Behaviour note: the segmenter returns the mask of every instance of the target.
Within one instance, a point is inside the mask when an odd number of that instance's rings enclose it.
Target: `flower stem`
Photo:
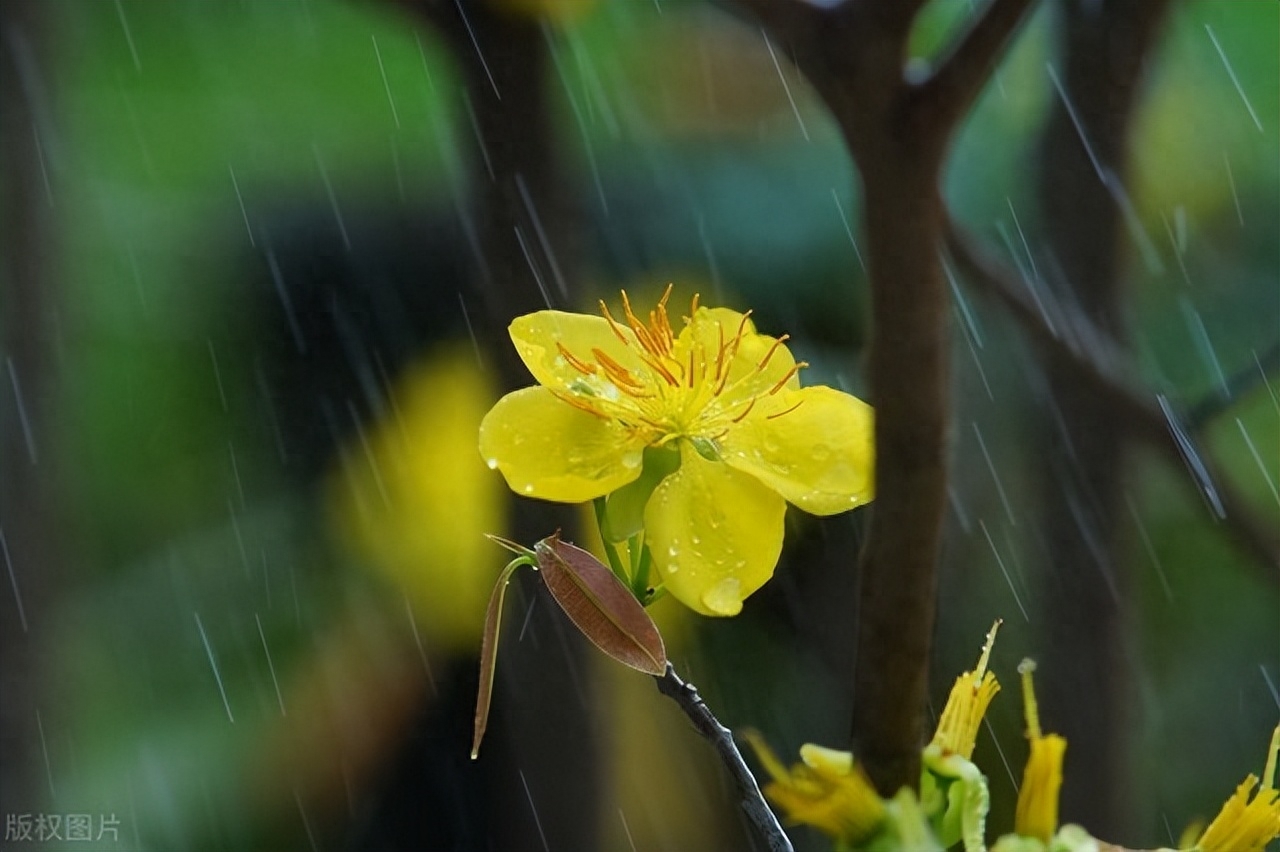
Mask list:
[[[677,675],[669,663],[664,674],[655,678],[659,691],[676,702],[690,719],[699,733],[711,743],[732,777],[741,799],[741,806],[752,826],[771,852],[793,852],[793,846],[774,814],[765,801],[757,783],[747,766],[733,739],[732,731],[721,724],[704,702],[695,687]]]

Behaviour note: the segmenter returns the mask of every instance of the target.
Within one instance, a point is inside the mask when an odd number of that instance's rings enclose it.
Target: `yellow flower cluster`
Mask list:
[[[979,725],[999,685],[988,666],[998,622],[989,633],[977,666],[956,679],[931,743],[925,748],[921,803],[905,789],[893,800],[881,799],[849,753],[807,744],[800,748],[801,763],[787,769],[755,732],[747,735],[772,781],[763,790],[790,822],[814,826],[835,840],[837,849],[905,849],[903,838],[919,835],[923,819],[943,847],[963,839],[965,852],[985,852],[984,825],[987,808],[986,780],[970,761]],[[1066,738],[1042,731],[1032,679],[1035,664],[1026,659],[1020,664],[1029,752],[1016,805],[1014,832],[999,839],[991,852],[1096,852],[1102,845],[1079,826],[1057,824]],[[1280,793],[1275,786],[1280,739],[1280,725],[1273,734],[1262,779],[1250,774],[1195,843],[1182,852],[1264,852],[1267,843],[1280,836]]]

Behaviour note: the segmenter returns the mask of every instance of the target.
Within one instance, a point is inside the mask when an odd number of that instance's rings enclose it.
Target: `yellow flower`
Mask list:
[[[623,323],[616,321],[602,301],[602,317],[545,310],[517,318],[508,329],[518,353],[540,385],[508,393],[486,416],[480,428],[480,450],[490,467],[500,470],[513,491],[532,497],[561,502],[582,502],[609,495],[634,482],[643,492],[636,501],[638,521],[624,535],[642,530],[656,570],[668,590],[684,604],[706,615],[735,615],[745,598],[768,580],[780,555],[786,501],[819,516],[848,510],[872,499],[872,410],[863,402],[827,386],[800,388],[797,373],[805,364],[796,362],[781,339],[759,334],[748,316],[729,309],[699,307],[696,295],[680,332],[674,331],[666,310],[670,287],[645,322],[635,316],[623,292]]]
[[[1240,785],[1193,847],[1196,852],[1262,852],[1269,842],[1280,835],[1280,792],[1275,787],[1277,755],[1280,750],[1280,725],[1273,732],[1261,786],[1251,801],[1249,794],[1259,782],[1257,776],[1249,775]]]
[[[1015,816],[1015,831],[1018,835],[1035,838],[1047,844],[1057,830],[1059,798],[1059,791],[1063,780],[1062,767],[1066,744],[1065,738],[1055,734],[1044,735],[1041,730],[1031,675],[1035,667],[1031,660],[1024,660],[1019,667],[1024,689],[1024,711],[1031,748],[1017,802]]]
[[[956,679],[938,724],[937,730],[931,744],[938,747],[943,755],[956,753],[967,760],[971,758],[979,726],[991,701],[1001,688],[994,675],[987,670],[996,633],[1002,621],[997,620],[988,634],[975,670],[965,672]]]
[[[330,527],[355,559],[384,575],[397,596],[403,591],[428,647],[473,648],[479,639],[496,568],[494,550],[482,535],[505,526],[504,495],[500,485],[468,455],[481,419],[498,394],[493,377],[479,366],[470,347],[453,346],[434,351],[430,357],[408,368],[396,384],[387,415],[343,450],[340,465],[329,475],[327,491]]]
[[[788,821],[812,825],[836,840],[838,844],[851,845],[867,840],[880,829],[886,818],[886,806],[860,768],[854,765],[853,755],[849,752],[834,750],[808,743],[800,748],[801,763],[788,770],[756,732],[748,731],[743,735],[753,747],[772,780],[764,789],[765,796],[782,809]]]

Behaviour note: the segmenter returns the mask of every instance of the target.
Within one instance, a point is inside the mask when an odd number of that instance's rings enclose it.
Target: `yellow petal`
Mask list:
[[[787,770],[757,732],[746,732],[746,738],[756,751],[772,780],[764,788],[765,796],[780,809],[789,822],[812,825],[837,840],[841,848],[863,842],[876,832],[885,818],[886,807],[859,766],[855,766],[852,754],[806,743],[800,751],[803,762]]]
[[[850,395],[823,385],[762,397],[744,420],[734,425],[721,441],[723,459],[730,465],[759,479],[798,507],[813,514],[830,515],[850,509],[872,500],[874,455],[873,410],[867,404]]]
[[[688,442],[681,442],[681,468],[658,485],[645,510],[645,534],[656,568],[670,593],[687,606],[705,615],[730,616],[740,612],[743,600],[770,579],[780,554],[784,529],[785,501],[758,481],[721,463],[705,460]]]
[[[561,344],[576,358],[585,363],[595,362],[594,351],[598,349],[615,362],[633,373],[645,370],[639,358],[634,332],[622,325],[611,325],[604,317],[548,310],[517,317],[509,326],[509,333],[519,355],[539,384],[563,392],[602,391],[595,384],[603,384],[605,380],[586,376],[563,355],[557,344]]]
[[[964,672],[955,682],[940,718],[932,743],[937,745],[944,754],[958,754],[966,760],[971,758],[980,724],[991,701],[1000,688],[994,674],[987,669],[996,634],[1003,620],[997,619],[988,634],[975,670]]]
[[[820,775],[826,777],[842,777],[853,771],[853,756],[851,752],[833,749],[806,742],[800,749],[800,756],[805,765]]]
[[[1043,736],[1032,736],[1030,743],[1030,751],[1018,797],[1015,816],[1015,830],[1018,835],[1037,838],[1047,844],[1057,830],[1059,793],[1063,778],[1062,765],[1067,742],[1063,737],[1054,734]]]
[[[1257,776],[1250,775],[1241,784],[1200,838],[1194,848],[1199,852],[1264,852],[1267,844],[1280,835],[1280,792],[1274,788],[1277,757],[1280,752],[1280,725],[1273,732],[1260,787]],[[1256,785],[1259,789],[1250,801],[1250,794]]]
[[[532,387],[506,394],[486,415],[480,426],[480,452],[490,467],[501,471],[512,490],[522,495],[559,502],[583,502],[610,493],[637,478],[641,471],[644,443],[617,422],[601,418],[565,403],[544,387]]]

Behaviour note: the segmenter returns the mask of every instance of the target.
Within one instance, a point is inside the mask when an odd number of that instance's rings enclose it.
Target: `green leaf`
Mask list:
[[[474,722],[473,743],[470,755],[473,760],[478,757],[479,748],[485,732],[491,703],[493,682],[501,621],[501,613],[506,588],[515,569],[524,565],[535,565],[531,556],[520,556],[506,565],[499,577],[491,595],[486,613],[480,657],[480,678]],[[494,536],[489,536],[510,549],[520,546]]]

